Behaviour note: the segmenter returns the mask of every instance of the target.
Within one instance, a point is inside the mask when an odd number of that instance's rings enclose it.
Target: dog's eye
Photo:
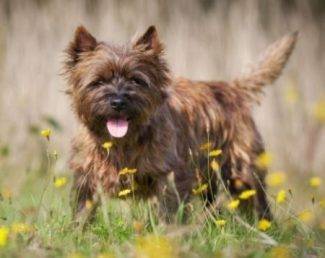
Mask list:
[[[91,87],[97,87],[102,85],[106,83],[105,82],[104,80],[98,80],[94,81],[91,83],[90,84]]]
[[[148,85],[146,81],[142,79],[137,77],[133,77],[131,80],[132,82],[136,84],[144,87],[148,87]]]

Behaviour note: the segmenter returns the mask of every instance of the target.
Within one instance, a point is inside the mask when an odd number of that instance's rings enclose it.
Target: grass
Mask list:
[[[18,192],[14,193],[2,187],[2,195],[0,203],[0,228],[9,230],[7,237],[0,229],[0,257],[7,257],[302,257],[311,256],[315,257],[324,255],[324,225],[320,226],[323,221],[324,210],[319,203],[321,197],[320,190],[306,185],[304,196],[314,194],[313,203],[309,204],[305,217],[294,211],[293,205],[297,202],[301,205],[302,200],[294,191],[284,204],[278,204],[274,207],[275,219],[270,228],[263,232],[258,229],[258,221],[237,212],[229,212],[225,208],[220,214],[212,210],[206,209],[200,199],[195,197],[191,203],[191,213],[186,223],[176,222],[168,225],[161,221],[158,216],[153,202],[143,201],[132,201],[132,199],[111,199],[105,198],[107,205],[99,207],[94,221],[82,231],[73,221],[69,204],[69,193],[71,178],[65,174],[67,184],[61,180],[59,184],[55,180],[53,169],[48,169],[47,174],[41,176],[39,172],[29,172]],[[217,220],[225,220],[225,225],[218,225]],[[177,216],[181,217],[182,209]],[[275,199],[270,195],[271,201]]]

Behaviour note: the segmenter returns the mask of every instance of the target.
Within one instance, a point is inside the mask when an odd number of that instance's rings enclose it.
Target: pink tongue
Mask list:
[[[126,135],[128,128],[128,121],[125,119],[109,119],[106,125],[109,132],[113,137],[120,138]]]

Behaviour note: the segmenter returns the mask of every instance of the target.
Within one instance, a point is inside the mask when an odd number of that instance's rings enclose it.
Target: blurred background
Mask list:
[[[0,0],[0,169],[2,183],[17,187],[25,174],[36,170],[42,172],[47,160],[46,151],[55,152],[59,155],[55,171],[67,172],[67,162],[70,140],[77,127],[76,120],[71,111],[69,100],[64,93],[65,83],[60,74],[64,56],[63,51],[72,37],[76,26],[83,24],[98,39],[121,43],[128,41],[137,33],[143,32],[151,23],[157,26],[161,40],[166,44],[166,57],[175,76],[180,75],[193,79],[208,80],[230,80],[247,68],[267,46],[287,33],[298,30],[300,34],[297,46],[280,79],[273,85],[268,87],[262,104],[254,110],[257,123],[266,143],[267,149],[273,156],[272,169],[285,171],[298,176],[306,174],[322,176],[325,161],[324,156],[325,145],[323,127],[325,120],[325,1],[319,0],[262,0],[198,0],[158,1],[94,0],[90,1],[82,0]],[[40,129],[52,128],[50,147],[40,135]]]

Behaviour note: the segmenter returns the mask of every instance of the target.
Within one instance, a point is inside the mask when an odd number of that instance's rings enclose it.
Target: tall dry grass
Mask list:
[[[122,1],[118,0],[104,1],[69,0],[37,1],[1,0],[0,6],[0,146],[9,145],[11,149],[10,164],[34,166],[38,162],[39,142],[30,132],[46,126],[44,116],[54,117],[62,126],[63,130],[54,133],[52,141],[61,156],[59,166],[64,169],[70,138],[76,128],[76,121],[70,109],[69,102],[64,93],[65,85],[59,74],[63,57],[63,50],[71,38],[76,25],[83,24],[98,38],[121,43],[131,38],[135,32],[141,33],[148,25],[155,24],[158,28],[160,37],[166,46],[166,56],[175,75],[180,75],[195,79],[219,80],[232,78],[243,70],[247,64],[256,60],[259,54],[266,46],[286,33],[296,30],[300,30],[300,38],[296,49],[280,80],[268,89],[262,105],[255,111],[257,123],[265,139],[268,149],[275,153],[275,168],[294,169],[321,170],[325,163],[322,157],[324,150],[324,137],[319,133],[311,149],[318,148],[307,167],[301,160],[306,154],[308,142],[315,133],[311,131],[315,123],[311,117],[312,106],[324,95],[325,47],[324,35],[325,27],[324,16],[314,17],[308,1],[290,1],[296,4],[289,8],[284,2],[271,0],[263,1],[254,0],[246,1],[196,1],[192,0],[168,1]],[[288,89],[300,94],[299,101],[290,104],[285,99]]]

